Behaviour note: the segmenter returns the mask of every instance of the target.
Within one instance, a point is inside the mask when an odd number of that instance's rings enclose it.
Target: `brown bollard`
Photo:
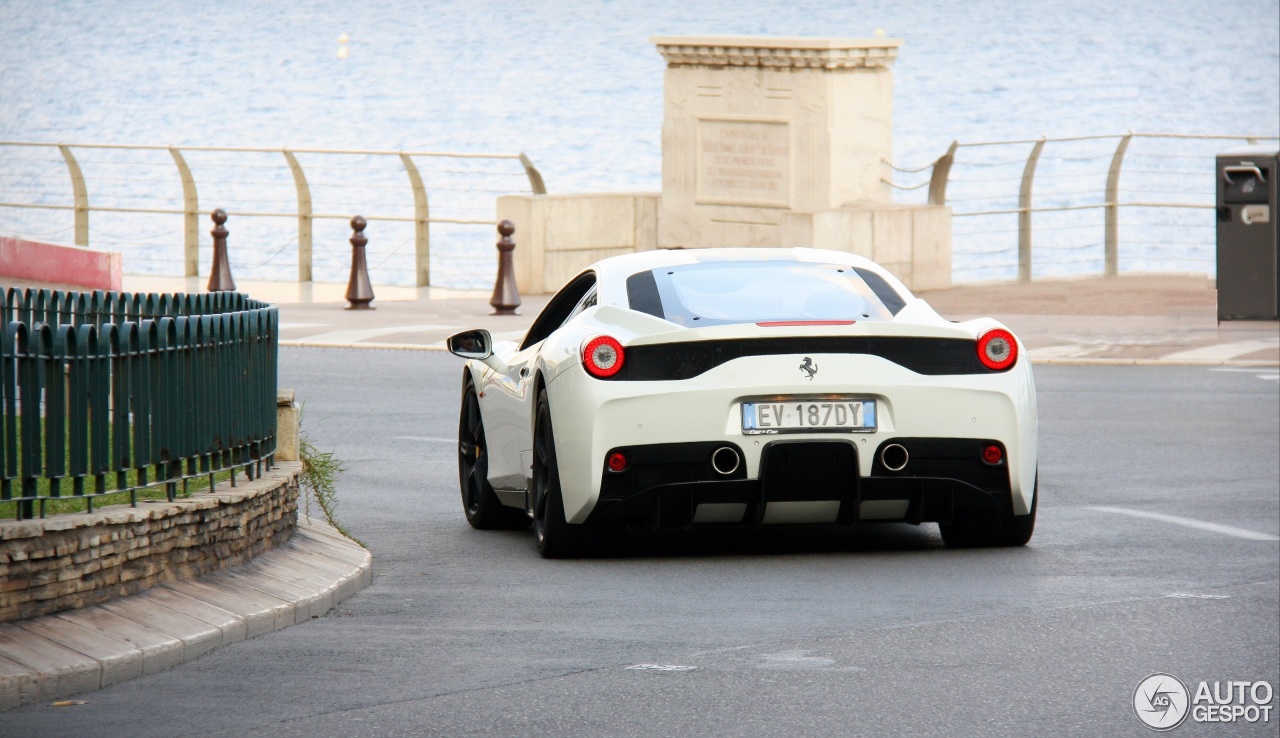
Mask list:
[[[363,232],[367,224],[366,218],[356,214],[351,220],[350,224],[354,232],[350,240],[352,247],[352,256],[350,276],[345,297],[349,304],[348,309],[375,309],[369,304],[375,298],[368,273],[365,247],[367,243],[367,238]]]
[[[508,220],[502,220],[497,227],[501,237],[497,243],[499,254],[499,267],[490,304],[494,309],[493,315],[516,315],[521,302],[516,283],[513,260],[513,252],[516,246],[511,237],[515,230],[514,224]]]
[[[227,248],[227,237],[229,233],[224,225],[228,217],[224,209],[218,208],[211,213],[211,218],[216,225],[210,232],[213,239],[213,254],[210,278],[207,285],[207,292],[236,291],[236,286],[230,270]]]

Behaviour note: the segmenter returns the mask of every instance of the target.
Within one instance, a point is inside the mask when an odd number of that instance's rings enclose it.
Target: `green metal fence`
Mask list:
[[[90,511],[97,496],[126,492],[135,506],[139,489],[162,486],[171,501],[188,480],[230,470],[233,486],[237,468],[252,478],[271,466],[276,444],[278,308],[236,293],[166,294],[90,293],[11,289],[6,292],[0,320],[0,406],[0,503],[15,501],[18,518],[43,517],[48,500],[71,497],[84,499]]]

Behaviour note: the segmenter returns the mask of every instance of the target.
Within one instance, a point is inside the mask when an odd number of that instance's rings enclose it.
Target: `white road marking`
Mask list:
[[[1125,515],[1168,523],[1194,529],[1202,530],[1250,540],[1269,541],[1280,541],[1280,536],[1267,533],[1263,533],[1241,528],[1160,513],[1143,511],[1117,507],[1103,506],[1087,506],[1091,510]]]
[[[430,437],[410,436],[394,436],[393,439],[426,442],[430,442],[447,443],[452,444],[457,443],[457,439],[451,438]]]
[[[282,330],[306,328],[325,327],[331,324],[323,323],[288,322],[279,322],[278,327]]]
[[[1251,340],[1220,344],[1172,353],[1160,358],[1165,361],[1224,361],[1259,351],[1280,346],[1280,338],[1266,338],[1268,339]]]
[[[301,340],[314,343],[327,343],[332,344],[353,343],[368,339],[386,335],[439,330],[458,330],[458,326],[429,324],[413,325],[391,326],[370,329],[333,331],[308,336]]]
[[[1254,374],[1256,378],[1266,381],[1280,381],[1280,374],[1277,370],[1265,369],[1260,369],[1252,367],[1214,367],[1210,371],[1244,373],[1250,373]]]
[[[756,668],[783,670],[823,669],[833,667],[836,663],[833,659],[807,655],[811,652],[804,650],[796,650],[772,654],[765,654],[761,655],[762,662]]]
[[[1193,599],[1205,599],[1214,600],[1229,599],[1230,595],[1215,595],[1203,594],[1181,593],[1172,593],[1166,595],[1166,598]]]
[[[670,665],[652,664],[639,664],[625,667],[628,670],[633,670],[651,672],[686,672],[695,670],[699,667],[693,666]]]

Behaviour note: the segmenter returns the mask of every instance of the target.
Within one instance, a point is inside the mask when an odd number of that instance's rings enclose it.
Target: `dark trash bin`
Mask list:
[[[1216,158],[1217,227],[1216,259],[1217,267],[1218,320],[1276,320],[1280,304],[1280,263],[1277,256],[1280,246],[1277,236],[1277,195],[1280,190],[1275,179],[1280,172],[1280,153],[1275,149],[1253,147],[1222,152]]]

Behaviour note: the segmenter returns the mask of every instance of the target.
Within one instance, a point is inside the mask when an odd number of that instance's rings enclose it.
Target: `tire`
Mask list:
[[[1027,545],[1034,531],[1039,496],[1038,495],[1038,474],[1031,509],[1027,515],[1014,515],[1003,510],[966,510],[956,511],[951,524],[938,524],[944,543],[951,548],[1000,547],[1014,547]]]
[[[582,526],[567,523],[564,509],[550,411],[546,390],[538,392],[533,449],[533,475],[534,529],[537,548],[543,558],[572,558],[582,555],[587,550],[587,538]]]
[[[469,376],[464,381],[463,396],[459,420],[458,452],[459,456],[459,482],[463,506],[467,521],[474,528],[482,530],[507,529],[518,529],[528,527],[530,521],[524,510],[503,506],[488,481],[487,444],[477,393]]]

